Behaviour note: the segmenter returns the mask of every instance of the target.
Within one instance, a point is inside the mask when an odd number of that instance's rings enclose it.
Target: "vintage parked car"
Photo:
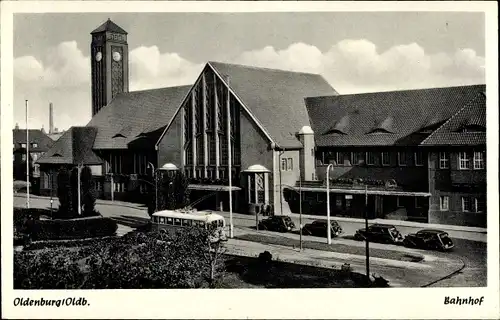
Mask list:
[[[302,228],[303,234],[308,235],[318,236],[325,237],[327,236],[327,221],[325,220],[316,220],[311,223],[307,224]],[[341,227],[337,221],[336,220],[332,220],[330,221],[331,229],[331,236],[334,237],[339,235],[343,232]]]
[[[408,247],[423,249],[437,250],[446,251],[451,250],[454,246],[453,242],[447,233],[441,230],[427,229],[418,231],[417,233],[407,235],[404,240],[403,244]]]
[[[286,232],[291,231],[295,228],[295,224],[294,223],[289,216],[272,216],[270,217],[265,219],[259,222],[258,226],[260,230],[265,230],[282,232]]]
[[[372,242],[385,243],[398,244],[403,242],[403,237],[399,231],[397,230],[395,226],[391,225],[377,224],[373,224],[366,229],[364,228],[357,230],[354,236],[354,239],[359,240],[367,240]]]

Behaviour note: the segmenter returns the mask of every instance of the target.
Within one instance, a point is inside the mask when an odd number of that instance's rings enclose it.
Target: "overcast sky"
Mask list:
[[[14,19],[14,122],[24,127],[24,99],[30,99],[30,128],[48,127],[48,104],[53,101],[55,126],[63,130],[74,125],[85,125],[91,118],[90,67],[90,32],[109,18],[127,31],[130,55],[130,90],[137,90],[193,83],[205,63],[210,60],[317,73],[322,74],[340,94],[485,83],[484,67],[485,61],[484,15],[479,13],[253,13],[229,14],[207,13],[102,14],[98,13],[72,14],[15,14]]]

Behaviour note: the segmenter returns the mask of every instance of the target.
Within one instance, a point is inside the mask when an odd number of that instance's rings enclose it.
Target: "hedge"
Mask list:
[[[110,236],[114,235],[118,227],[116,222],[112,218],[95,217],[90,218],[69,219],[59,220],[30,220],[26,222],[26,233],[30,234],[31,240],[35,241],[40,240],[52,240],[75,239]]]
[[[50,215],[50,210],[35,208],[14,208],[14,214],[13,218],[14,226],[18,229],[22,229],[25,224],[28,220],[39,220],[41,215]]]

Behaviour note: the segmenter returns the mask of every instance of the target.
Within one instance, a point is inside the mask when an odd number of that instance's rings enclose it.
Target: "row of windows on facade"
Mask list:
[[[133,163],[131,167],[132,172],[126,172],[128,173],[141,174],[145,174],[152,173],[149,161],[147,156],[142,154],[133,154]],[[123,166],[123,160],[124,156],[117,154],[110,154],[108,161],[105,162],[105,173],[111,173],[119,174],[124,173],[125,166]]]
[[[193,171],[193,166],[185,166],[185,174],[188,179],[200,179],[207,178],[212,180],[216,179],[216,173],[218,170],[219,179],[224,179],[228,178],[228,170],[227,166],[223,167],[216,168],[212,166],[213,167],[198,167]],[[232,167],[232,176],[234,179],[238,173],[238,168]]]
[[[486,203],[484,197],[479,197],[461,196],[461,212],[471,212],[480,213],[485,212],[486,208]],[[450,209],[449,196],[440,196],[440,211],[449,211]]]
[[[391,152],[344,152],[326,151],[319,153],[319,159],[317,159],[321,165],[326,164],[331,164],[340,166],[363,165],[370,165],[372,166],[377,165],[375,156],[380,155],[381,160],[380,163],[383,166],[387,166],[391,165]],[[406,166],[410,165],[410,152],[397,152],[398,166]],[[414,152],[414,166],[424,166],[423,154],[420,152]]]
[[[30,147],[32,148],[36,148],[38,147],[38,143],[30,143]],[[21,148],[26,148],[27,144],[25,143],[21,143]],[[18,144],[14,143],[13,144],[13,148],[16,149]]]
[[[220,160],[220,164],[227,165],[228,161],[228,147],[227,140],[224,135],[220,134],[219,137],[219,147],[218,156]],[[211,136],[207,135],[206,153],[208,156],[208,165],[216,165],[215,143],[215,139]],[[205,147],[203,143],[202,136],[196,138],[196,155],[197,157],[196,164],[203,165],[205,160]],[[231,142],[231,159],[232,165],[240,165],[240,156],[239,147],[232,137]],[[191,140],[187,142],[185,149],[185,154],[186,164],[190,165],[194,164],[194,157]]]
[[[391,152],[385,152],[377,153],[375,152],[321,152],[319,161],[321,165],[328,163],[341,166],[360,165],[376,165],[376,154],[380,154],[382,166],[391,166]],[[476,169],[475,170],[485,169],[485,151],[474,151],[472,152],[459,152],[458,165],[460,170]],[[439,152],[439,169],[450,169],[450,156],[449,152]],[[406,166],[410,165],[408,152],[397,152],[398,166]],[[424,161],[422,152],[415,152],[413,157],[415,166],[424,166]]]

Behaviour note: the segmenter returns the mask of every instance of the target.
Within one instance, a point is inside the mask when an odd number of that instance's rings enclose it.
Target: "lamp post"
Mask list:
[[[331,244],[331,231],[330,212],[330,184],[329,175],[331,167],[333,167],[333,164],[329,164],[327,167],[326,171],[326,175],[327,203],[327,244]]]
[[[299,167],[299,220],[300,238],[299,242],[300,244],[300,248],[301,252],[303,250],[302,241],[302,233],[303,235],[302,228],[302,195],[301,180],[302,182],[300,169]]]
[[[83,167],[82,163],[77,166],[77,183],[78,201],[78,215],[81,215],[81,170]]]
[[[158,193],[157,182],[158,184],[157,173],[155,167],[151,162],[148,162],[148,167],[149,165],[152,169],[153,177],[155,181],[154,188],[155,186],[155,212],[158,211]]]
[[[366,251],[366,272],[368,280],[370,279],[369,264],[369,244],[368,237],[365,237],[366,245],[365,249]],[[365,230],[368,230],[368,200],[367,185],[365,185]]]
[[[30,163],[29,150],[29,138],[28,117],[28,100],[25,100],[26,114],[26,183],[27,181],[26,186],[27,200],[26,205],[29,210],[30,206],[30,188],[29,183],[30,185],[29,168]]]

